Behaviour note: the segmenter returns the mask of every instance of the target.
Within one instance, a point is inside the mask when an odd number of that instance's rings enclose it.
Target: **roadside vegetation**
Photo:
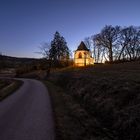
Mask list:
[[[139,135],[140,127],[140,119],[139,115],[140,111],[140,62],[139,61],[135,62],[131,62],[119,64],[113,64],[95,65],[94,67],[80,68],[73,68],[62,70],[58,72],[53,73],[48,80],[51,83],[47,83],[52,99],[56,121],[57,139],[61,139],[74,140],[79,139],[84,140],[89,139],[102,140],[100,139],[111,140],[116,140],[133,139],[137,140],[140,139],[140,133]]]
[[[16,91],[22,84],[22,82],[17,80],[2,79],[0,79],[0,101],[1,101],[13,93],[15,92],[13,91]]]

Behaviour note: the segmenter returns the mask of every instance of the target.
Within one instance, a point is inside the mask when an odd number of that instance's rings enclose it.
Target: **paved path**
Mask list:
[[[48,92],[45,86],[40,82],[36,80],[22,79],[24,82],[23,86],[16,92],[1,102],[0,103],[0,140],[54,140],[54,127],[52,113]]]

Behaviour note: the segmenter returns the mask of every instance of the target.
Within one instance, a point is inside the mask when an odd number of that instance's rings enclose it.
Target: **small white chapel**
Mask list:
[[[74,53],[74,65],[77,66],[85,66],[94,65],[94,58],[93,60],[92,55],[90,51],[86,46],[84,42],[82,41],[75,52]]]

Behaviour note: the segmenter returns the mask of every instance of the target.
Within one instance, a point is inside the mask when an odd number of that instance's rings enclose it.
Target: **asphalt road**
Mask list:
[[[47,89],[46,88],[42,83],[36,80],[22,79],[24,82],[23,86],[18,90],[10,96],[1,102],[0,103],[0,140],[54,140],[54,126],[52,112],[50,101]]]

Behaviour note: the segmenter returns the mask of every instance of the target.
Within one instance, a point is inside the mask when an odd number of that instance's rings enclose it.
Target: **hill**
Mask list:
[[[1,68],[14,68],[19,66],[23,64],[30,64],[38,60],[39,59],[31,58],[21,58],[8,56],[2,55],[0,55],[0,64]]]
[[[55,109],[57,127],[59,131],[57,132],[61,139],[68,139],[66,140],[77,139],[84,140],[88,139],[101,140],[101,139],[108,140],[136,140],[140,139],[140,76],[140,61],[135,62],[131,62],[119,64],[113,64],[95,65],[94,67],[80,68],[71,68],[63,70],[53,73],[49,80],[51,82],[55,85],[61,87],[62,91],[60,89],[55,93],[51,93]]]

